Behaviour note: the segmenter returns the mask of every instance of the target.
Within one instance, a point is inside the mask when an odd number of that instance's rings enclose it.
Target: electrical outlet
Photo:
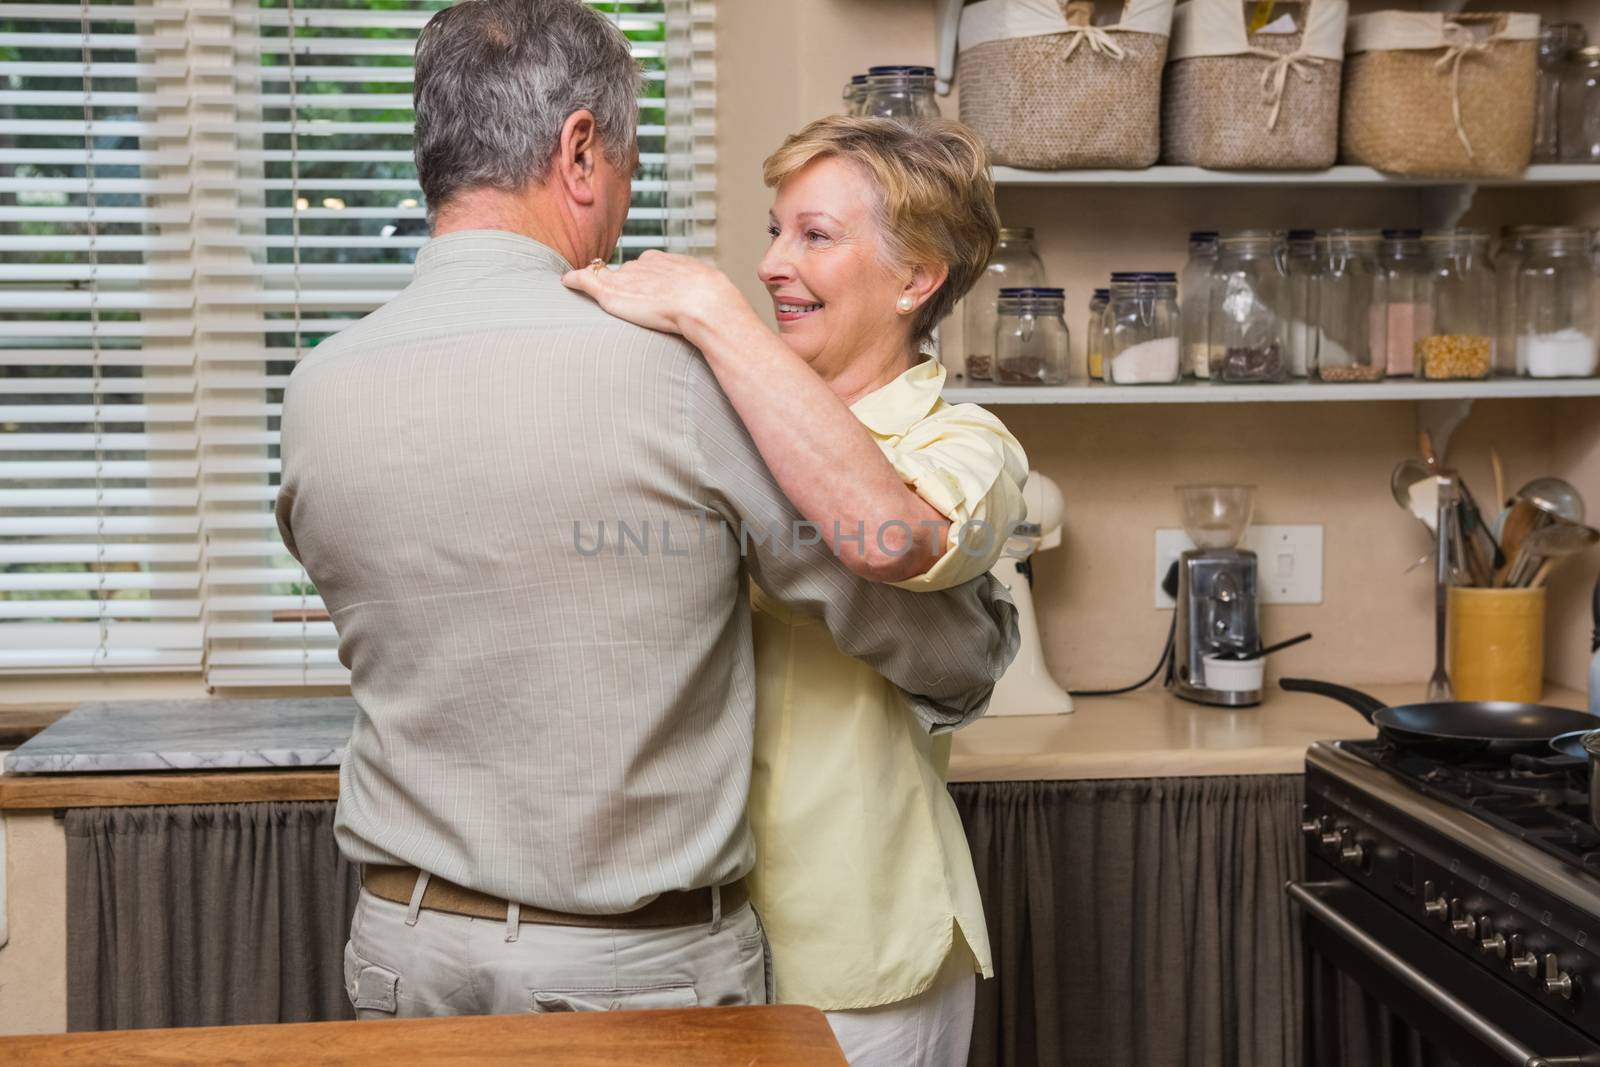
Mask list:
[[[1249,526],[1242,545],[1258,555],[1258,589],[1262,604],[1321,604],[1322,598],[1323,527],[1318,525]],[[1161,583],[1169,568],[1183,552],[1193,548],[1194,544],[1182,529],[1159,528],[1155,534],[1154,604],[1156,608],[1172,608],[1174,601],[1161,590]]]

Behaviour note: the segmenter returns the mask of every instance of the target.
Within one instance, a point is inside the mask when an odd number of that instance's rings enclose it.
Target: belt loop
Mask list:
[[[505,942],[514,943],[519,940],[520,932],[520,903],[515,901],[509,901],[507,908]]]
[[[427,871],[420,871],[413,889],[407,913],[406,925],[413,927],[417,925],[424,895],[430,880],[431,876]]]
[[[711,926],[710,933],[714,935],[720,932],[722,924],[721,889],[720,885],[712,885],[711,890]]]

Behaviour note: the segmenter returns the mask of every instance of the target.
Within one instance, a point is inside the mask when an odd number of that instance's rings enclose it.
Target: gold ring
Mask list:
[[[597,258],[588,263],[588,269],[596,273],[597,276],[602,274],[606,269],[607,265],[604,260]]]

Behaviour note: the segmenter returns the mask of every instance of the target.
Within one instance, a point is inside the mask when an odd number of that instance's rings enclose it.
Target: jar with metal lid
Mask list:
[[[1429,231],[1424,237],[1430,275],[1429,288],[1432,310],[1429,330],[1419,338],[1415,353],[1415,374],[1429,380],[1483,379],[1490,376],[1494,367],[1495,336],[1498,326],[1495,315],[1495,280],[1488,256],[1488,232],[1472,229]]]
[[[1314,230],[1295,229],[1287,232],[1284,266],[1289,303],[1287,360],[1289,376],[1300,378],[1309,377],[1315,368],[1317,340],[1315,299],[1316,295],[1315,280],[1320,268]]]
[[[1100,380],[1103,375],[1103,363],[1105,354],[1103,317],[1109,302],[1109,289],[1103,288],[1094,290],[1087,309],[1086,330],[1086,365],[1087,377],[1091,380]]]
[[[848,116],[861,116],[867,90],[868,74],[857,74],[852,76],[844,88],[842,95],[844,104],[844,114]]]
[[[1288,297],[1281,236],[1271,230],[1245,230],[1220,236],[1218,258],[1208,295],[1208,343],[1211,349],[1210,378],[1217,383],[1281,382],[1287,378],[1286,348],[1287,344]]]
[[[1428,287],[1431,277],[1420,230],[1408,229],[1382,230],[1379,254],[1379,281],[1371,312],[1372,349],[1385,352],[1386,372],[1391,377],[1413,376],[1416,342],[1431,332],[1432,305]]]
[[[922,66],[876,66],[869,69],[865,95],[860,113],[865,116],[897,119],[936,118],[940,115],[935,96],[933,68]]]
[[[1142,273],[1115,281],[1111,287],[1108,311],[1108,346],[1106,352],[1106,381],[1118,385],[1159,384],[1178,382],[1182,375],[1176,273]]]
[[[1563,160],[1586,162],[1600,160],[1600,46],[1580,48],[1569,64],[1561,87],[1561,116],[1559,140]]]
[[[1314,332],[1316,336],[1315,373],[1323,381],[1344,383],[1381,381],[1386,375],[1386,353],[1380,343],[1375,349],[1371,320],[1371,310],[1378,283],[1378,231],[1372,230],[1329,229],[1317,239],[1318,270],[1313,283]]]
[[[1070,335],[1064,319],[1064,289],[1045,287],[1007,287],[999,290],[994,379],[1000,385],[1061,385],[1069,378]]]
[[[1002,227],[999,232],[999,240],[989,263],[964,300],[964,328],[967,352],[965,367],[966,378],[975,381],[992,381],[998,293],[1002,287],[1042,287],[1046,280],[1043,266],[1034,246],[1034,231],[1032,227]]]
[[[1595,374],[1597,362],[1593,290],[1595,274],[1590,254],[1590,232],[1577,226],[1540,229],[1525,236],[1526,252],[1519,271],[1517,298],[1518,361],[1532,378],[1590,377]]]
[[[1539,231],[1540,226],[1503,226],[1498,248],[1493,259],[1496,295],[1495,299],[1497,326],[1495,352],[1497,373],[1505,375],[1522,375],[1526,370],[1517,341],[1517,291],[1521,264],[1526,252],[1525,241],[1528,234]]]
[[[1564,79],[1574,54],[1586,45],[1586,32],[1581,24],[1573,22],[1555,22],[1542,24],[1538,44],[1538,65],[1535,96],[1534,142],[1532,158],[1537,162],[1552,162],[1561,158],[1560,139],[1561,99]]]
[[[1189,234],[1189,257],[1179,275],[1180,315],[1180,337],[1183,355],[1183,374],[1208,379],[1210,372],[1210,350],[1207,339],[1207,320],[1208,296],[1212,272],[1216,265],[1218,252],[1218,234],[1214,231],[1194,231]]]

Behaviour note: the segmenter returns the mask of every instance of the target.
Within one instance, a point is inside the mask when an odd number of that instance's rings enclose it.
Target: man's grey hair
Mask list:
[[[636,138],[641,71],[620,28],[580,0],[463,0],[431,17],[419,37],[414,57],[415,160],[430,219],[457,194],[476,186],[511,191],[547,177],[566,120],[580,109],[592,112],[604,154],[616,167],[629,168]]]

